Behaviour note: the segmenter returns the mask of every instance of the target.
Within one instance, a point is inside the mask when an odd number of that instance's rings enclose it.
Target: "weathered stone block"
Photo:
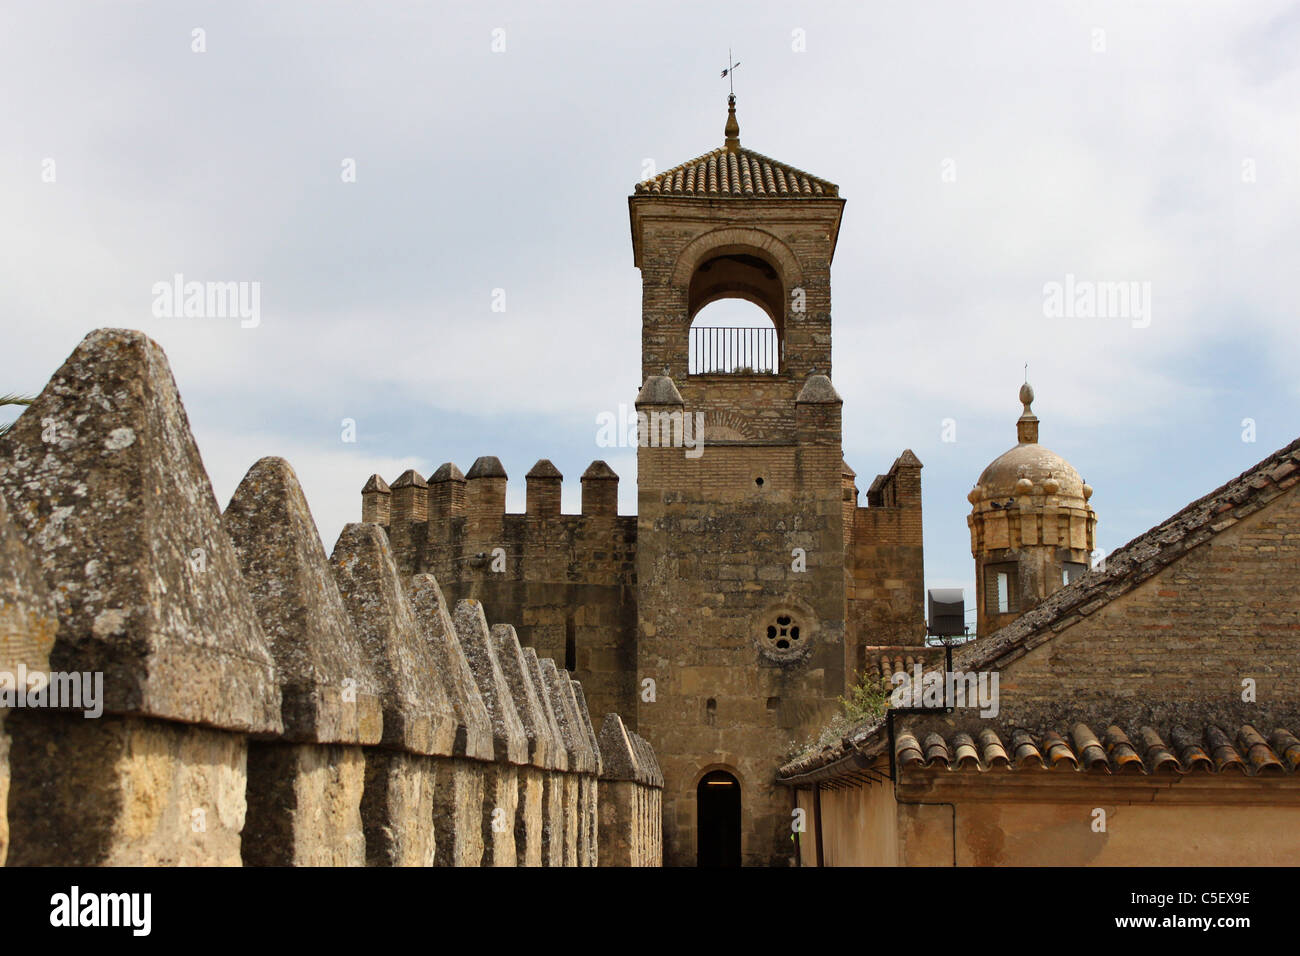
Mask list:
[[[517,866],[516,827],[519,808],[520,790],[519,768],[505,763],[486,764],[484,779],[485,789],[482,818],[483,839],[485,850],[482,862],[484,866],[510,867]]]
[[[514,628],[510,625],[494,625],[490,632],[494,650],[512,700],[523,727],[528,743],[530,761],[534,766],[552,769],[557,766],[557,755],[562,746],[552,722],[548,719]]]
[[[362,747],[254,741],[249,744],[247,768],[247,816],[241,844],[244,865],[301,866],[363,866],[367,862],[360,809],[365,781],[365,757]]]
[[[538,867],[544,865],[545,835],[545,813],[544,800],[547,772],[534,767],[520,768],[520,788],[519,805],[515,826],[515,839],[518,862],[521,866]]]
[[[551,699],[550,685],[543,675],[540,664],[540,658],[533,647],[522,647],[525,667],[541,706],[542,716],[548,725],[547,735],[555,742],[554,763],[556,769],[567,770],[569,766],[568,751],[555,714],[555,705]]]
[[[421,867],[434,865],[436,848],[435,819],[435,791],[439,762],[436,758],[375,747],[365,748],[365,778],[361,809],[364,833],[366,864],[370,866],[402,866]]]
[[[10,865],[104,865],[111,866],[240,865],[241,832],[245,823],[246,743],[243,736],[213,729],[136,717],[107,716],[88,720],[79,714],[33,711],[12,711],[5,723],[12,738],[10,757],[16,771],[10,783]]]
[[[542,852],[543,866],[552,867],[564,867],[565,812],[564,795],[564,784],[567,774],[559,772],[547,772],[544,779],[542,812],[543,816],[543,841]]]
[[[240,568],[276,664],[283,699],[282,710],[285,739],[313,743],[376,744],[382,735],[382,711],[379,687],[341,597],[301,487],[286,460],[265,457],[251,467],[236,490],[221,521],[238,554]]]
[[[482,825],[486,774],[489,764],[461,759],[441,760],[435,793],[434,826],[437,838],[435,866],[478,867],[484,858],[484,845]]]
[[[50,664],[55,671],[103,672],[106,712],[136,714],[250,732],[280,732],[280,693],[267,643],[239,573],[238,558],[220,524],[219,511],[165,357],[153,340],[138,332],[102,328],[86,337],[0,443],[0,490],[40,565],[56,604],[60,627]]]
[[[416,574],[409,582],[408,595],[417,625],[428,644],[436,666],[436,674],[440,679],[457,719],[456,755],[485,760],[493,759],[492,722],[466,658],[444,597],[436,579],[430,574]]]
[[[523,726],[515,707],[508,683],[503,673],[479,602],[468,599],[459,602],[455,610],[454,623],[464,653],[492,722],[495,757],[497,761],[520,764],[528,762],[528,740]]]
[[[540,660],[541,675],[549,690],[550,702],[568,755],[570,772],[594,773],[596,765],[594,752],[590,741],[582,725],[572,684],[567,675],[561,675],[553,660],[548,658]]]
[[[16,675],[21,664],[29,671],[47,672],[49,668],[49,653],[54,644],[58,623],[56,610],[39,568],[18,527],[11,521],[4,499],[0,496],[0,673]]]
[[[437,673],[437,663],[429,644],[417,625],[382,529],[376,524],[348,524],[341,533],[330,560],[337,584],[367,659],[380,684],[383,706],[383,745],[419,754],[450,755],[455,749],[458,720]]]

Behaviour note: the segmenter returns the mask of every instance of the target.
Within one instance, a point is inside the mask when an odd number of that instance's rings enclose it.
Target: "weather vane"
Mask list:
[[[729,78],[729,94],[734,96],[734,79],[732,75],[735,69],[739,68],[740,62],[732,60],[732,52],[729,47],[728,56],[729,66],[721,71],[721,78]]]

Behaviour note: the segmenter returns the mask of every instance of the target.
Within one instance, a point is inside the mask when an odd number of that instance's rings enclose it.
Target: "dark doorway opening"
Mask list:
[[[701,779],[697,788],[697,824],[698,846],[697,864],[701,867],[739,867],[741,862],[741,792],[737,778],[725,771],[712,771]]]

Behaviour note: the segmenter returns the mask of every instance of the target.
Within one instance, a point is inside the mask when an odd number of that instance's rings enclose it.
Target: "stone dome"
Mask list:
[[[983,501],[1002,503],[1026,495],[1049,495],[1086,503],[1092,492],[1068,461],[1038,443],[1038,420],[1030,408],[1035,394],[1027,382],[1020,389],[1019,397],[1025,409],[1017,422],[1018,444],[1001,455],[985,468],[967,499],[973,504]]]
[[[1076,470],[1064,458],[1036,443],[1021,443],[996,458],[980,475],[978,485],[983,499],[1005,500],[1023,493],[1024,486],[1018,483],[1026,480],[1032,484],[1032,493],[1046,493],[1086,500],[1083,481]],[[1055,492],[1050,488],[1053,483],[1056,487]]]

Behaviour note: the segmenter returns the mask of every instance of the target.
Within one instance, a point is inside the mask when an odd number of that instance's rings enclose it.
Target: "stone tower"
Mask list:
[[[1088,569],[1095,538],[1096,514],[1088,503],[1093,491],[1066,460],[1038,444],[1038,418],[1032,413],[1033,389],[1027,382],[1019,391],[1024,410],[1017,422],[1018,443],[987,466],[967,498],[973,507],[968,519],[976,570],[977,634],[983,637],[1016,619]]]
[[[878,684],[930,655],[924,644],[921,462],[906,448],[868,487],[861,505],[854,471],[841,457],[841,400],[831,382],[830,270],[844,204],[836,185],[742,147],[732,98],[721,147],[637,185],[629,203],[634,259],[643,279],[642,386],[636,401],[640,427],[638,515],[618,515],[618,476],[601,460],[582,474],[581,514],[561,513],[563,475],[546,459],[527,472],[525,512],[506,513],[507,474],[499,458],[484,454],[464,473],[449,461],[424,478],[412,470],[391,481],[372,475],[362,490],[362,519],[384,527],[401,574],[434,573],[448,600],[477,599],[493,621],[514,621],[520,642],[557,661],[581,684],[592,713],[620,713],[653,744],[666,780],[663,801],[666,863],[788,865],[795,856],[789,791],[775,785],[775,772],[795,747],[815,741],[854,682]],[[725,297],[747,300],[763,313],[750,327],[725,329],[694,323],[702,307]]]
[[[774,784],[774,772],[793,739],[803,740],[829,717],[846,685],[846,518],[841,450],[841,399],[832,385],[830,269],[844,204],[835,185],[742,147],[732,96],[721,147],[636,185],[629,202],[634,259],[643,281],[642,386],[636,404],[643,431],[638,456],[637,591],[638,730],[653,744],[663,769],[666,864],[788,865],[793,853],[790,794]],[[772,329],[692,329],[699,309],[722,298],[742,298],[758,305],[771,320]]]

